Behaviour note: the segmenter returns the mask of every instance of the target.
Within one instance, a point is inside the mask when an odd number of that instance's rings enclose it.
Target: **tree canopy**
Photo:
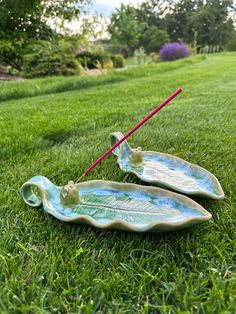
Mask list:
[[[234,24],[236,8],[235,0],[179,0],[175,1],[155,0],[148,0],[136,7],[129,5],[122,5],[116,12],[112,14],[111,23],[108,29],[111,35],[111,40],[121,47],[128,47],[131,52],[143,45],[147,52],[156,51],[160,48],[158,43],[163,39],[173,41],[181,41],[190,44],[196,41],[198,46],[213,45],[219,45],[224,46],[235,32]]]
[[[48,48],[47,47],[55,46],[54,52],[60,50],[62,55],[61,59],[65,58],[70,59],[69,52],[75,50],[75,40],[83,40],[83,34],[75,38],[64,35],[62,36],[55,31],[55,28],[51,26],[53,22],[57,24],[70,21],[74,18],[79,16],[85,6],[93,0],[5,0],[0,0],[0,60],[3,65],[9,66],[14,69],[21,71],[26,59],[25,56],[29,54],[33,54],[41,51],[43,56],[47,52]]]
[[[146,25],[146,23],[137,19],[136,10],[133,6],[121,4],[121,6],[116,12],[112,14],[111,21],[110,26],[109,24],[108,30],[111,35],[111,39],[115,45],[121,46],[128,49],[131,53],[132,52],[139,47],[139,42]]]
[[[92,0],[60,0],[62,1],[54,0],[2,0],[0,3],[0,40],[5,39],[10,40],[22,37],[25,38],[43,38],[48,37],[53,33],[47,22],[50,19],[57,19],[63,21],[69,21],[80,14],[86,4],[90,3]]]
[[[177,2],[172,7],[171,12],[167,13],[166,18],[167,29],[172,41],[179,40],[185,41],[187,43],[193,43],[194,34],[196,34],[196,40],[199,45],[224,45],[230,38],[234,30],[233,16],[229,15],[233,5],[233,1],[231,0],[182,0]]]
[[[147,53],[158,52],[165,43],[169,42],[170,39],[168,34],[165,30],[159,29],[159,28],[155,26],[152,26],[146,30],[143,34],[140,41],[141,46],[145,47],[146,54]]]

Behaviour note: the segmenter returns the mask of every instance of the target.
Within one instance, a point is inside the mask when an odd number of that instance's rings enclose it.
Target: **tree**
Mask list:
[[[137,21],[147,24],[145,30],[153,26],[155,26],[161,29],[165,29],[165,25],[164,14],[166,7],[165,9],[164,3],[162,0],[161,0],[154,1],[150,1],[142,2],[136,9],[136,15]]]
[[[128,49],[131,54],[135,51],[134,50],[143,46],[146,52],[157,52],[163,44],[169,41],[169,37],[165,29],[165,23],[164,14],[167,9],[167,4],[169,5],[173,1],[157,0],[148,0],[143,2],[138,6],[126,5],[122,4],[120,8],[112,15],[111,22],[108,30],[111,35],[111,40],[113,44],[120,48],[120,47]]]
[[[39,47],[40,45],[40,40],[59,40],[61,36],[56,33],[49,24],[49,21],[56,21],[62,24],[67,21],[70,21],[81,13],[83,7],[92,1],[92,0],[23,0],[0,0],[0,61],[5,65],[10,65],[11,67],[20,71],[23,63],[23,56],[28,47],[33,43],[34,46],[37,39]]]
[[[8,65],[13,68],[19,71],[21,70],[21,68],[23,60],[21,52],[21,42],[17,43],[17,42],[13,45],[14,44],[9,41],[5,40],[1,40],[3,41],[0,41],[0,58],[1,62],[5,65]]]
[[[137,21],[136,10],[133,6],[121,4],[120,8],[116,10],[116,12],[112,14],[111,18],[111,22],[109,26],[108,25],[108,30],[111,35],[111,40],[113,44],[120,48],[126,48],[132,54],[139,46],[140,39],[143,32],[146,26],[146,23]]]
[[[34,38],[51,37],[52,31],[48,24],[49,19],[63,22],[72,20],[74,17],[78,16],[85,5],[91,2],[90,0],[60,0],[62,1],[54,0],[2,0],[0,3],[0,39],[14,40],[21,37],[26,38]]]
[[[197,40],[198,44],[202,46],[207,45],[216,45],[218,44],[224,46],[230,38],[234,30],[233,20],[229,15],[229,8],[233,1],[229,1],[225,0],[224,1],[216,0],[209,0],[205,3],[202,1],[200,2],[196,11],[194,12],[190,21],[191,28],[197,33]]]
[[[230,10],[233,10],[233,0],[180,0],[175,2],[166,17],[166,23],[168,32],[172,41],[181,40],[188,43],[192,43],[196,34],[197,36],[197,43],[202,46],[207,45],[215,45],[219,44],[224,45],[230,37],[234,29],[233,19],[233,15],[230,14]]]
[[[190,43],[193,41],[194,31],[191,27],[190,24],[190,20],[192,16],[193,12],[195,12],[196,8],[196,4],[197,0],[183,0],[179,1],[176,1],[174,5],[170,8],[170,10],[166,15],[165,17],[167,30],[169,34],[171,41],[176,41],[181,40]]]
[[[169,42],[170,40],[168,33],[164,30],[161,30],[159,29],[155,26],[151,26],[142,36],[140,43],[144,48],[146,53],[156,52],[157,53],[165,43]]]

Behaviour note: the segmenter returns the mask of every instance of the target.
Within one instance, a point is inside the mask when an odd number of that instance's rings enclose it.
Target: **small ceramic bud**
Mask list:
[[[60,200],[61,204],[65,207],[72,208],[79,204],[80,201],[78,188],[76,186],[73,181],[69,181],[67,185],[62,188],[60,194]]]
[[[134,165],[142,163],[143,159],[142,152],[142,148],[140,147],[136,148],[138,149],[133,149],[131,150],[131,154],[129,156],[130,164],[134,164]]]

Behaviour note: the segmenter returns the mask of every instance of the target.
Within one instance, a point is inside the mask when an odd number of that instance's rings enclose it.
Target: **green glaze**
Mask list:
[[[140,165],[138,164],[142,164],[143,160],[142,152],[142,148],[140,147],[136,148],[138,149],[131,149],[129,156],[130,164],[134,165],[135,166]]]
[[[150,151],[143,151],[139,148],[135,150],[130,147],[127,141],[125,141],[112,152],[118,157],[117,159],[120,169],[126,172],[135,174],[138,178],[153,185],[156,185],[173,190],[181,193],[190,195],[203,196],[214,199],[224,199],[224,192],[218,180],[212,173],[201,167],[190,163],[180,158],[167,154]],[[124,136],[121,132],[115,132],[110,135],[110,140],[111,146],[113,145]]]
[[[80,201],[79,196],[79,192],[76,186],[73,181],[69,181],[67,185],[62,188],[60,192],[60,200],[61,204],[65,207],[72,208],[76,206]]]
[[[98,228],[109,229],[118,229],[137,232],[152,232],[169,231],[192,226],[211,219],[211,214],[205,210],[202,206],[185,196],[155,187],[140,186],[140,185],[99,180],[80,183],[76,184],[69,182],[66,186],[62,187],[56,186],[46,178],[41,176],[35,176],[27,182],[21,188],[21,194],[25,202],[32,207],[38,207],[42,205],[45,211],[63,221],[70,222],[74,222],[92,225]],[[38,193],[34,192],[37,188]]]

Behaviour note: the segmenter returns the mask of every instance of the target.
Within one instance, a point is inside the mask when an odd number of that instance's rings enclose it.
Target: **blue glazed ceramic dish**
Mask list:
[[[145,186],[141,186],[133,184],[99,180],[85,182],[76,184],[69,182],[65,187],[59,187],[55,185],[46,178],[42,176],[35,176],[27,182],[21,188],[21,194],[25,202],[32,207],[37,207],[42,206],[46,212],[63,221],[87,224],[104,229],[118,229],[136,232],[153,232],[170,231],[193,226],[211,219],[211,214],[196,202],[182,195],[155,187]]]
[[[171,155],[158,152],[148,151],[143,151],[140,147],[136,149],[132,149],[126,140],[116,148],[113,152],[117,157],[117,161],[119,166],[122,171],[134,174],[140,179],[153,185],[157,185],[166,188],[188,195],[202,196],[214,199],[224,199],[224,192],[217,178],[212,173],[201,167],[190,163],[180,158]],[[115,132],[110,135],[110,140],[111,146],[124,136],[121,132]]]

